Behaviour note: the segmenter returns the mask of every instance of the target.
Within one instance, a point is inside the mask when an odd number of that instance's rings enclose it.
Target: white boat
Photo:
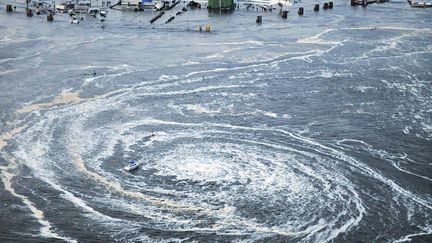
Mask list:
[[[161,1],[156,3],[155,2],[154,9],[154,10],[159,11],[161,11],[164,7],[165,9],[165,2]]]
[[[140,163],[135,162],[137,161],[131,160],[128,165],[124,167],[125,170],[130,171],[134,170],[134,169],[138,168],[139,164]]]
[[[99,13],[101,17],[106,17],[107,15],[107,10],[103,9],[102,10],[101,9]]]

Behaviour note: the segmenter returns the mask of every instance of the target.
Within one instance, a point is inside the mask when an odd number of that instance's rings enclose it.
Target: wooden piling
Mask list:
[[[302,7],[301,6],[298,10],[298,15],[303,15],[304,13],[304,8]]]
[[[333,9],[333,2],[329,2],[329,9]]]
[[[174,20],[175,18],[176,17],[172,16],[167,20],[166,20],[165,24],[166,24]]]
[[[318,12],[319,10],[319,4],[315,4],[314,9],[315,12]]]
[[[47,20],[48,22],[52,22],[54,19],[53,14],[49,13],[47,15]]]
[[[33,11],[31,9],[27,8],[26,9],[26,14],[28,17],[32,17],[33,15]]]
[[[258,17],[257,15],[256,22],[257,23],[262,23],[262,17],[260,14]]]
[[[326,1],[323,5],[323,9],[326,10],[330,7],[329,6],[327,2]]]
[[[288,11],[284,10],[283,12],[282,10],[282,18],[286,19],[288,14]]]
[[[7,4],[6,7],[6,11],[8,12],[12,12],[13,10],[13,8],[11,4]]]

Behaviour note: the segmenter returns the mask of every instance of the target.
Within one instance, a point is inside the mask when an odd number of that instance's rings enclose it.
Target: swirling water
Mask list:
[[[78,25],[69,25],[67,16],[56,15],[54,23],[47,23],[44,16],[25,17],[23,13],[0,13],[0,157],[1,182],[0,233],[1,241],[200,241],[268,241],[272,242],[373,241],[432,241],[432,182],[432,105],[432,11],[411,9],[405,1],[351,8],[348,1],[336,2],[333,10],[312,13],[312,0],[293,6],[287,21],[275,13],[238,10],[231,14],[218,15],[202,10],[190,11],[168,24],[148,22],[154,13],[110,12],[105,24],[89,17]],[[131,173],[122,170],[128,159],[136,159],[143,164]],[[197,26],[206,24],[212,25],[212,33],[197,33]],[[305,17],[296,16],[295,8],[306,6]],[[263,24],[255,25],[255,17],[263,14]]]

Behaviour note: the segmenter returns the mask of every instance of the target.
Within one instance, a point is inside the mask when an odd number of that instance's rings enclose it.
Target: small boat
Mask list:
[[[155,3],[154,8],[154,10],[158,11],[162,11],[165,7],[165,3],[166,2],[163,1]]]
[[[97,8],[89,8],[87,12],[87,14],[89,14],[91,16],[96,17],[96,16],[99,12],[100,10]]]
[[[138,168],[139,164],[140,163],[135,162],[137,161],[131,160],[128,165],[124,167],[125,170],[130,171],[134,170],[134,169]]]
[[[102,11],[101,9],[99,13],[101,17],[106,17],[107,15],[107,10],[102,9]]]

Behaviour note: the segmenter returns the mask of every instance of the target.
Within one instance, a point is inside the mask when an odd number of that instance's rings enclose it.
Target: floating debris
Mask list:
[[[432,7],[432,2],[417,2],[418,1],[407,0],[411,7],[416,8],[428,8]]]
[[[176,2],[168,7],[167,10],[171,10],[172,9],[180,3],[180,0]]]
[[[161,12],[154,17],[150,20],[150,23],[153,23],[165,14],[164,10],[163,12]]]
[[[62,13],[66,13],[74,8],[74,3],[72,1],[68,1],[66,2],[62,2],[58,4],[55,5],[55,10],[58,12]]]
[[[165,24],[166,24],[174,20],[175,18],[176,17],[172,16],[167,20],[166,20]]]
[[[361,6],[365,7],[369,4],[376,3],[382,3],[390,1],[388,0],[351,0],[351,6],[359,5],[363,5]]]
[[[201,8],[201,4],[192,0],[193,1],[190,1],[187,5],[187,7],[196,8]]]
[[[210,32],[211,30],[211,26],[210,25],[206,25],[204,29],[204,32]],[[198,29],[199,32],[202,32],[203,30],[201,26],[199,26]]]

